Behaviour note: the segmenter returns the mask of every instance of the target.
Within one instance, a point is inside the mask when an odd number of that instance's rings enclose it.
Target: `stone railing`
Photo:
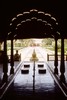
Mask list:
[[[53,54],[47,54],[47,61],[54,61],[55,59],[55,55]],[[58,55],[58,61],[62,60],[61,59],[61,55]],[[64,60],[67,61],[67,55],[64,55]]]

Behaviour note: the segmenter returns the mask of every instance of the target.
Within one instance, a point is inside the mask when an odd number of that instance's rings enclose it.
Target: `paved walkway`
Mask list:
[[[26,56],[30,50],[31,50],[33,49],[28,47],[20,50],[19,49],[19,54],[21,54],[21,60],[23,61],[26,57]],[[0,64],[0,85],[2,83],[3,75],[3,64]],[[20,62],[16,61],[14,63],[14,73],[16,71],[17,67],[17,66],[19,63]],[[10,75],[10,71],[11,67],[9,62],[8,64],[8,73],[7,71],[8,78]]]
[[[36,100],[60,100],[58,99],[62,100],[66,100],[66,99],[63,93],[55,81],[51,73],[50,72],[50,71],[47,65],[44,60],[43,55],[39,52],[39,48],[34,48],[29,52],[28,50],[28,55],[26,55],[26,59],[24,59],[23,66],[22,64],[21,69],[15,78],[5,94],[2,98],[2,100],[10,100],[10,98],[12,99],[21,100],[25,100],[29,99],[27,100],[33,100],[31,99]],[[30,63],[30,59],[34,49],[35,49],[38,59],[39,57],[38,63],[36,60],[35,65],[35,77],[34,74],[34,69],[33,71],[34,67],[34,62],[31,61]],[[25,74],[24,74],[20,72],[24,69],[25,71],[24,65],[27,65],[25,64],[30,65],[30,67],[26,69],[30,70],[29,71],[29,73]],[[46,73],[42,74],[39,73],[39,69],[46,69]],[[43,63],[44,67],[42,68],[38,68],[39,63],[40,64],[42,65]],[[46,57],[46,52],[45,55]]]
[[[34,74],[34,69],[33,71],[34,67],[34,62],[31,61],[30,63],[30,60],[31,54],[28,55],[26,59],[25,59],[21,68],[21,69],[15,78],[7,91],[3,97],[2,100],[10,100],[11,97],[11,99],[20,100],[66,100],[65,96],[64,95],[61,91],[60,89],[54,80],[51,74],[50,73],[47,65],[42,57],[42,56],[37,50],[36,53],[37,51],[37,56],[39,59],[39,61],[36,61],[35,64],[35,77]],[[46,73],[42,74],[39,73],[39,69],[46,69]],[[29,70],[29,73],[25,74],[24,75],[21,71],[24,70],[27,69]],[[24,65],[29,65],[30,67],[28,68],[24,68]],[[39,68],[38,65],[44,65],[44,66],[43,68]],[[32,52],[33,51],[29,52],[32,53]]]
[[[0,85],[2,83],[3,75],[3,64],[0,64]],[[17,66],[19,63],[20,62],[16,61],[14,63],[14,71],[16,71]],[[8,73],[7,71],[8,78],[10,74],[10,70],[11,68],[10,63],[8,63]]]
[[[65,80],[67,84],[67,61],[65,61],[65,71],[64,76],[65,74]],[[54,73],[54,67],[55,69],[54,65],[54,61],[48,61],[49,66],[52,68],[52,69]],[[58,75],[60,78],[61,73],[60,72],[60,61],[58,61],[58,67],[57,65],[58,69]]]
[[[35,48],[28,48],[22,52],[22,50],[20,51],[22,54],[22,59],[24,62],[22,66],[22,68],[24,68],[24,64],[30,64],[29,73],[27,74],[23,74],[22,75],[21,70],[19,72],[13,82],[8,90],[4,96],[2,100],[9,100],[11,97],[11,99],[22,100],[22,99],[25,100],[29,99],[29,100],[33,99],[35,100],[37,99],[42,100],[46,99],[44,100],[60,100],[58,99],[62,100],[66,100],[67,98],[65,98],[65,97],[56,83],[53,78],[49,71],[47,64],[44,62],[48,59],[46,59],[47,55],[47,51],[41,48],[37,48],[39,47]],[[34,63],[32,62],[29,63],[31,57],[34,49],[35,49],[38,59],[39,57],[39,62],[37,62],[36,61],[35,68],[35,79],[34,81],[33,72],[33,67]],[[46,69],[46,74],[39,74],[38,69],[39,71],[38,66],[39,63],[42,64],[44,64],[44,68]],[[54,64],[53,66],[53,62],[49,62],[49,64],[53,69]],[[24,53],[24,57],[23,55]]]
[[[41,48],[35,48],[38,49],[40,51],[41,51],[42,56],[46,62],[48,63],[51,68],[53,71],[54,73],[54,67],[55,69],[54,62],[55,61],[49,61],[47,62],[47,58],[47,54],[53,54],[55,53],[49,50],[45,49],[44,49],[40,47]],[[64,72],[66,82],[67,84],[67,61],[65,61],[65,74]],[[60,76],[60,61],[58,61],[58,76]]]

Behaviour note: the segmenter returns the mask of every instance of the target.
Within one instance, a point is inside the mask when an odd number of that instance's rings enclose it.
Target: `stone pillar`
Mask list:
[[[3,57],[4,55],[3,60],[3,74],[4,72],[3,77],[3,82],[7,82],[8,78],[7,71],[8,73],[8,63],[7,50],[7,42],[5,38],[4,43],[4,52]]]
[[[13,69],[14,65],[13,54],[13,39],[11,39],[11,67],[10,74],[14,74],[14,67]]]
[[[0,43],[0,51],[1,49],[1,41]]]
[[[58,60],[57,49],[57,39],[55,39],[55,55],[54,66],[55,66],[54,73],[57,74],[58,74],[58,67],[57,69],[58,64]]]
[[[62,38],[61,41],[61,56],[60,69],[61,75],[60,76],[60,80],[65,82],[65,76],[64,75],[65,69],[64,56],[64,38]]]

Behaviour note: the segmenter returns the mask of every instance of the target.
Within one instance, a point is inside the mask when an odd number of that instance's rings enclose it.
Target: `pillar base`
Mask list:
[[[60,76],[60,81],[65,83],[65,76],[66,75],[62,74]]]
[[[58,68],[55,68],[54,70],[54,74],[58,74]]]
[[[10,74],[14,74],[14,68],[11,68],[10,73]]]
[[[8,81],[8,76],[6,72],[3,76],[2,84],[3,83],[4,83]]]

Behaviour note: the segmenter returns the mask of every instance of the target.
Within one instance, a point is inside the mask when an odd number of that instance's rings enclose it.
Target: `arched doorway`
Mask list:
[[[11,40],[11,73],[14,73],[13,65],[14,67],[13,58],[13,40],[15,39],[19,39],[34,38],[54,38],[55,40],[55,74],[58,74],[58,70],[57,68],[58,64],[57,53],[57,41],[60,37],[61,39],[61,45],[62,43],[61,50],[62,50],[61,53],[61,65],[60,69],[61,73],[61,79],[65,78],[64,77],[65,68],[64,65],[64,38],[61,34],[59,28],[60,27],[58,22],[56,18],[51,15],[51,14],[43,12],[44,11],[39,11],[36,9],[31,9],[31,10],[23,12],[23,13],[18,14],[14,17],[11,19],[9,27],[9,31],[6,38],[4,42],[4,55],[6,55],[6,50],[7,52],[6,47],[6,42],[7,40]],[[5,75],[3,76],[6,76],[7,70],[4,70]],[[5,59],[5,61],[7,67],[7,62]]]

